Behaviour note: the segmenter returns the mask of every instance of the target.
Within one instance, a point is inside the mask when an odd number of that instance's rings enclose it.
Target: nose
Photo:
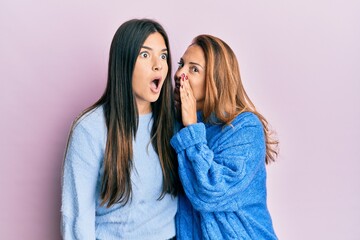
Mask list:
[[[162,70],[163,67],[161,61],[157,59],[155,59],[153,63],[153,68],[152,66],[153,71],[158,71]]]
[[[187,73],[187,72],[182,69],[183,70],[179,69],[175,72],[175,77],[178,78],[180,78],[183,73],[186,77]]]

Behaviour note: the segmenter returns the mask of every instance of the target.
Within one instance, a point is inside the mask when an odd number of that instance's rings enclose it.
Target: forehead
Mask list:
[[[190,45],[187,49],[183,56],[184,61],[186,61],[195,62],[204,66],[205,62],[205,59],[203,51],[198,45]]]
[[[151,34],[145,40],[143,45],[149,47],[153,48],[158,47],[164,49],[162,48],[166,48],[166,46],[165,41],[163,37],[160,33],[156,32]]]

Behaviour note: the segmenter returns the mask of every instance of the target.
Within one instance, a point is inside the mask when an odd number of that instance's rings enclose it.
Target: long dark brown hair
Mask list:
[[[272,133],[268,126],[267,120],[256,109],[254,105],[248,96],[243,86],[240,75],[239,65],[236,57],[233,51],[225,42],[218,38],[213,36],[204,34],[198,36],[194,39],[192,44],[198,45],[203,50],[206,63],[205,71],[206,87],[205,86],[206,95],[204,103],[203,113],[205,121],[209,121],[212,113],[214,113],[217,119],[226,124],[230,124],[236,116],[245,111],[251,112],[257,115],[263,125],[266,143],[266,154],[265,161],[267,164],[275,160],[278,154],[278,140],[271,138]]]
[[[157,32],[161,34],[164,39],[167,48],[168,54],[167,62],[168,66],[168,72],[160,93],[159,99],[155,102],[151,103],[153,123],[151,131],[151,143],[159,157],[162,170],[163,182],[162,192],[158,199],[163,198],[167,192],[175,196],[177,193],[178,180],[176,154],[170,145],[170,140],[173,134],[174,126],[174,118],[173,95],[171,80],[171,57],[168,37],[163,27],[155,21],[148,19],[132,19],[122,24],[116,32],[111,43],[108,68],[107,86],[101,98],[93,105],[87,109],[79,116],[75,122],[85,114],[99,106],[103,106],[107,129],[107,138],[104,159],[104,172],[102,180],[101,191],[102,205],[107,204],[107,208],[117,203],[124,205],[131,199],[132,190],[131,179],[131,173],[133,165],[133,148],[132,143],[136,136],[138,126],[139,116],[134,94],[132,88],[132,78],[135,65],[138,55],[143,44],[149,35]]]

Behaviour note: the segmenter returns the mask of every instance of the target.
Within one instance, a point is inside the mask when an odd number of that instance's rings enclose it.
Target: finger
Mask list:
[[[180,86],[181,89],[184,85],[185,74],[182,74],[180,77],[180,82],[179,80]]]
[[[194,97],[192,89],[188,79],[186,78],[185,77],[184,83],[184,87],[186,91],[187,95],[188,96],[192,98]]]
[[[180,89],[182,93],[181,94],[183,95],[181,95],[184,100],[185,100],[189,99],[191,92],[190,86],[188,82],[187,77],[185,75],[181,75],[181,85]]]
[[[182,88],[184,88],[186,91],[186,85],[185,78],[183,77],[181,77],[180,83]]]
[[[182,85],[179,90],[180,90],[180,98],[182,103],[186,100],[188,96],[187,97],[187,93],[185,89],[184,85]]]

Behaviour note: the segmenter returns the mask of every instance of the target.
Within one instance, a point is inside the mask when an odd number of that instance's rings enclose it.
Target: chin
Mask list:
[[[150,101],[148,102],[153,103],[159,100],[159,96],[155,96],[157,97],[153,97],[148,100]]]

